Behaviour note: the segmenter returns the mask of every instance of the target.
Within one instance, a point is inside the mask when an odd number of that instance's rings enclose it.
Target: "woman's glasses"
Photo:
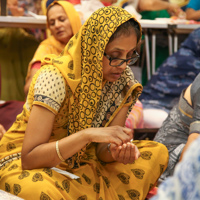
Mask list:
[[[137,52],[138,51],[134,51],[134,53],[133,57],[126,59],[113,58],[108,55],[104,52],[104,56],[110,61],[109,65],[113,67],[116,67],[121,66],[125,61],[127,65],[132,65],[137,61],[140,56]]]

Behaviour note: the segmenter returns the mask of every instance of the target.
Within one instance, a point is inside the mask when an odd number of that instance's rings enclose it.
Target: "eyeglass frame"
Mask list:
[[[114,58],[113,58],[104,52],[104,56],[110,61],[109,64],[109,65],[113,67],[117,67],[121,66],[125,61],[128,66],[130,64],[127,64],[128,61],[135,58],[136,59],[135,62],[131,63],[131,65],[135,63],[136,61],[137,63],[138,58],[141,56],[139,54],[136,50],[134,51],[136,56],[126,59]],[[111,65],[112,60],[122,60],[122,62],[118,65]]]

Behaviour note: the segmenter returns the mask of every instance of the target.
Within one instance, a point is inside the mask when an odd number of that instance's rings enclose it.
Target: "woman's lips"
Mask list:
[[[59,31],[55,34],[60,35],[61,35],[65,32],[63,31]]]
[[[121,75],[121,73],[113,73],[112,75],[118,79]]]

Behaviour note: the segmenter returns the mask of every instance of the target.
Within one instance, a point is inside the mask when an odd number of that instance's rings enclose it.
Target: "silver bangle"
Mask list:
[[[110,148],[111,143],[110,142],[107,146],[107,149],[109,153],[111,153]]]
[[[58,142],[57,140],[56,142],[56,151],[58,156],[60,160],[64,162],[65,160],[62,156],[59,149]]]

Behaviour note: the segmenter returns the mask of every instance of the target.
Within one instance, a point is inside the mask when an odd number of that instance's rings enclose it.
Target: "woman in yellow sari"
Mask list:
[[[34,75],[39,69],[41,65],[41,61],[44,56],[48,54],[53,54],[58,55],[60,54],[71,37],[77,33],[81,26],[81,20],[79,15],[72,4],[66,1],[55,1],[48,7],[46,15],[47,17],[47,27],[51,34],[48,38],[41,42],[36,51],[32,59],[29,64],[28,69],[26,80],[26,83],[24,89],[25,94],[27,95],[30,84]]]
[[[79,32],[71,38],[60,56],[48,55],[43,59],[41,68],[33,78],[23,110],[13,125],[4,135],[0,143],[0,189],[7,191],[25,199],[46,199],[59,200],[64,199],[75,200],[86,199],[90,200],[133,199],[143,200],[146,196],[166,167],[168,160],[168,153],[166,147],[159,143],[151,141],[130,141],[133,137],[133,130],[124,127],[126,116],[138,98],[142,90],[142,86],[134,77],[131,70],[127,65],[132,64],[138,59],[136,48],[141,36],[141,28],[138,22],[124,9],[116,7],[105,7],[94,12],[81,28]]]

